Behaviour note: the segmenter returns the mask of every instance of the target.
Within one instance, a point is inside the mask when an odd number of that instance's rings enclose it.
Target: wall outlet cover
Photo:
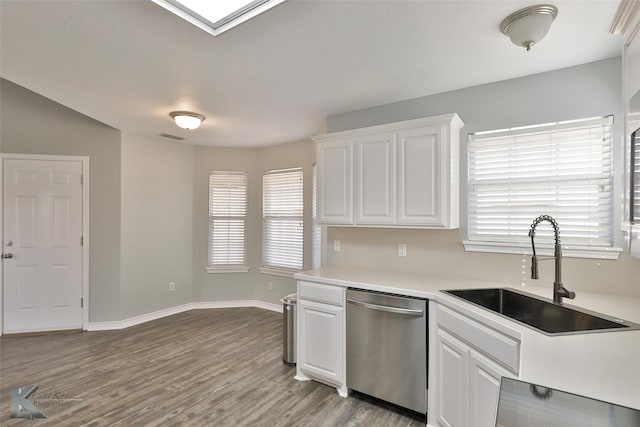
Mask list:
[[[406,252],[407,248],[405,243],[402,243],[398,244],[398,256],[401,257],[406,257]]]

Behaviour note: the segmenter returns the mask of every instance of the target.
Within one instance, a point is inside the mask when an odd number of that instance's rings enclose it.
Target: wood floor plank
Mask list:
[[[0,426],[24,425],[25,419],[10,419],[11,389],[36,383],[39,387],[30,400],[49,417],[45,420],[37,420],[37,425],[74,426],[353,426],[417,426],[425,424],[424,420],[367,398],[357,397],[341,398],[333,388],[312,381],[300,382],[293,379],[295,368],[282,364],[282,314],[254,308],[231,308],[225,309],[194,310],[118,331],[108,331],[0,338]]]

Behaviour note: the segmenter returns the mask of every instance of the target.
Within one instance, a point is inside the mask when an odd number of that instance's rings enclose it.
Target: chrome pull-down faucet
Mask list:
[[[575,299],[575,292],[567,290],[563,285],[561,279],[561,265],[562,257],[558,225],[555,219],[548,215],[541,215],[534,220],[528,234],[530,236],[531,240],[533,254],[531,268],[531,279],[539,279],[538,268],[538,260],[555,259],[555,280],[553,284],[553,302],[561,304],[563,298]],[[534,242],[535,230],[541,221],[546,221],[550,222],[553,228],[555,241],[554,246],[554,256],[542,258],[537,256]]]

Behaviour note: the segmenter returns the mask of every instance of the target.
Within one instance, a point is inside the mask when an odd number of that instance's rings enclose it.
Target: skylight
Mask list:
[[[180,17],[215,36],[220,34],[283,2],[284,0],[172,0],[151,0],[155,3],[161,6]]]

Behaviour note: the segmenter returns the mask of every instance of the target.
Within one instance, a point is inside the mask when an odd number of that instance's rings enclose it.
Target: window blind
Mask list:
[[[263,177],[263,266],[270,267],[301,270],[303,266],[303,172],[301,167],[293,169],[279,170],[267,172]]]
[[[237,265],[246,265],[245,232],[247,209],[247,173],[231,171],[212,171],[209,177],[209,218],[210,222],[209,233],[209,258],[208,262],[210,266]]]
[[[631,164],[630,168],[631,174],[630,210],[630,218],[632,224],[640,224],[640,128],[631,134]]]
[[[468,152],[468,233],[469,241],[529,243],[528,232],[533,219],[542,214],[552,215],[559,223],[562,243],[583,246],[612,247],[612,117],[606,117],[485,133],[469,135]],[[537,231],[541,241],[551,242],[551,228],[541,227]]]
[[[321,267],[321,244],[322,230],[317,217],[317,164],[314,163],[313,168],[312,195],[312,268],[316,269]]]

